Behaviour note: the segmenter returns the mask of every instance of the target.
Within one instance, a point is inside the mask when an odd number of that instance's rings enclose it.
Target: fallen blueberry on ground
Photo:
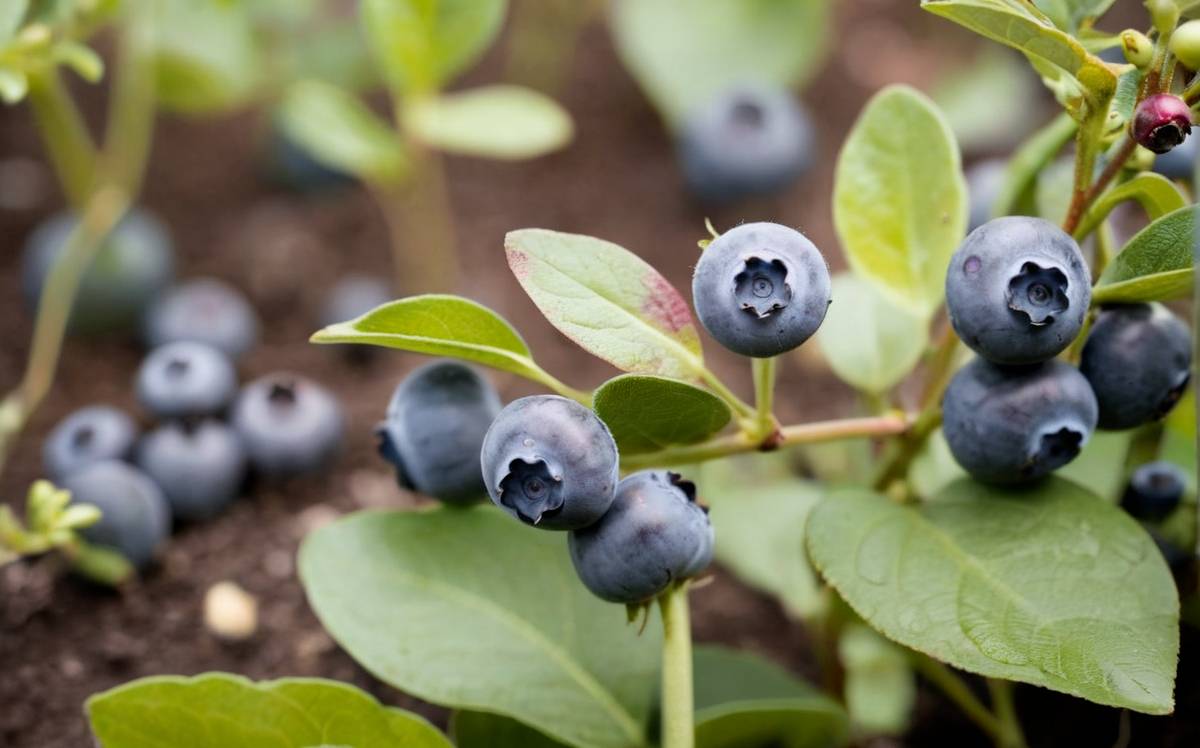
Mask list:
[[[234,403],[230,421],[241,438],[253,469],[262,475],[271,478],[287,478],[320,470],[333,458],[341,444],[343,429],[343,418],[341,406],[330,392],[314,382],[294,374],[276,373],[258,379],[246,385]]]
[[[139,401],[148,412],[160,418],[180,418],[217,415],[226,409],[236,394],[238,386],[237,374],[233,364],[224,353],[206,344],[185,341],[163,345],[150,353],[140,367],[135,380],[135,390]]]
[[[95,463],[64,478],[60,486],[72,493],[72,501],[96,506],[103,513],[99,522],[82,530],[83,536],[90,542],[117,550],[138,568],[146,568],[169,535],[171,517],[169,505],[157,485],[141,471],[123,462],[104,461]]]
[[[232,359],[236,359],[251,349],[257,341],[259,332],[259,321],[256,313],[243,294],[224,282],[214,278],[198,278],[171,288],[147,310],[143,320],[143,336],[148,347],[155,348],[173,342],[186,341],[204,343],[221,350]]]
[[[157,483],[169,504],[175,518],[188,521],[204,520],[215,516],[236,498],[246,473],[247,458],[239,437],[230,427],[218,421],[208,420],[198,423],[168,423],[145,435],[137,449],[137,465]]]
[[[79,409],[65,418],[50,432],[43,447],[43,463],[48,476],[53,482],[60,482],[67,476],[93,463],[110,460],[123,460],[130,456],[138,435],[138,427],[125,412],[107,405],[94,405]]]

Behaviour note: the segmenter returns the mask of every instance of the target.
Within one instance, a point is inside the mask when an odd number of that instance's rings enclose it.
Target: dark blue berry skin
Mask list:
[[[71,313],[68,329],[74,334],[98,334],[134,330],[144,311],[171,282],[174,274],[174,249],[168,230],[159,220],[146,210],[135,208],[127,213],[98,251],[82,280]],[[26,306],[36,312],[42,289],[79,220],[73,214],[61,213],[50,218],[31,234],[25,246],[22,268],[22,283]]]
[[[317,193],[330,191],[351,185],[354,181],[350,175],[331,168],[312,157],[308,152],[289,138],[280,127],[275,127],[267,142],[266,163],[267,175],[275,184],[299,193]]]
[[[943,427],[946,440],[957,462],[977,480],[995,484],[1015,484],[1036,480],[1063,466],[1075,458],[1094,432],[1097,419],[1096,400],[1086,380],[1074,367],[1058,361],[1022,366],[999,366],[977,358],[957,372],[946,391],[943,403]]]
[[[452,361],[438,361],[419,368],[403,380],[395,391],[387,410],[386,418],[377,428],[380,453],[395,466],[400,485],[452,504],[471,504],[487,496],[479,459],[485,435],[501,408],[499,396],[489,382],[468,366]]]
[[[137,452],[137,464],[162,490],[175,518],[187,521],[205,520],[215,516],[237,497],[247,471],[247,458],[239,436],[228,426],[218,421],[208,420],[197,423],[168,423],[149,433],[140,442]]]
[[[341,406],[331,393],[315,383],[297,375],[278,373],[263,377],[246,385],[234,403],[230,421],[245,447],[252,469],[266,478],[283,479],[319,471],[333,459],[341,444],[343,432],[343,416]]]
[[[112,460],[124,460],[130,456],[138,436],[138,427],[130,416],[117,408],[105,405],[93,405],[78,410],[69,415],[54,427],[43,446],[43,462],[48,477],[55,483],[61,482],[65,477],[93,463]]]
[[[66,477],[59,485],[72,493],[72,501],[96,506],[103,513],[99,522],[82,530],[82,535],[90,542],[116,550],[138,568],[146,568],[169,535],[171,520],[170,507],[157,485],[138,469],[119,461],[96,462]]]
[[[1142,465],[1134,471],[1123,497],[1122,505],[1129,514],[1137,519],[1155,522],[1159,522],[1167,518],[1179,505],[1186,489],[1186,476],[1182,469],[1172,463],[1164,461],[1157,461]]]
[[[1104,429],[1118,430],[1132,428],[1161,418],[1175,406],[1190,381],[1191,368],[1191,339],[1188,326],[1160,304],[1132,304],[1107,307],[1097,316],[1082,352],[1080,369],[1091,384],[1099,404],[1099,426]]]
[[[771,357],[798,347],[818,329],[831,302],[831,283],[827,265],[819,250],[798,231],[775,223],[762,222],[739,225],[715,238],[702,253],[693,275],[693,299],[701,324],[720,344],[739,354],[752,357]]]
[[[1182,143],[1166,153],[1156,156],[1152,170],[1170,179],[1191,181],[1196,172],[1197,162],[1200,157],[1200,138],[1191,137]]]
[[[576,572],[587,588],[597,596],[609,602],[631,604],[648,602],[663,592],[673,583],[694,576],[705,570],[713,558],[713,530],[706,512],[695,500],[695,486],[678,475],[664,471],[641,471],[620,481],[612,506],[599,522],[569,534],[569,550]]]
[[[164,345],[151,352],[142,363],[135,380],[135,391],[140,402],[149,413],[162,419],[196,417],[217,415],[224,411],[237,393],[238,381],[234,365],[224,353],[206,344],[191,342],[177,342]]]
[[[966,170],[965,175],[967,185],[969,202],[968,221],[968,231],[973,231],[990,220],[993,208],[1003,187],[1007,172],[1007,163],[1002,159],[989,159],[974,164]]]
[[[1055,225],[1040,218],[1013,216],[993,219],[970,233],[952,258],[946,277],[946,299],[949,316],[958,336],[980,356],[998,364],[1029,364],[1051,359],[1072,343],[1082,328],[1091,298],[1090,275],[1079,247],[1073,239]]]
[[[197,278],[169,289],[147,310],[142,322],[144,341],[149,348],[156,348],[168,343],[184,341],[204,343],[220,350],[235,360],[250,350],[257,343],[259,332],[259,320],[253,308],[242,293],[220,280],[213,278]]]
[[[719,94],[685,118],[678,137],[677,152],[687,186],[696,199],[710,203],[728,203],[752,196],[774,193],[784,189],[811,167],[814,144],[813,130],[808,115],[786,89],[755,86],[742,86]]]
[[[569,530],[585,527],[597,521],[611,505],[618,480],[618,454],[616,445],[606,425],[589,409],[576,402],[559,396],[542,395],[522,398],[511,403],[500,412],[486,433],[481,451],[481,466],[488,493],[495,504],[522,522],[548,530]]]

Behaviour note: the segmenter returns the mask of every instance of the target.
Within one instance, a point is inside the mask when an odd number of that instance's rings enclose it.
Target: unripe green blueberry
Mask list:
[[[1152,61],[1154,52],[1154,45],[1142,32],[1132,29],[1127,29],[1121,33],[1122,48],[1125,58],[1129,63],[1141,68],[1149,66]]]
[[[1174,30],[1170,42],[1170,50],[1183,65],[1193,70],[1200,70],[1200,20],[1192,20],[1184,23]]]

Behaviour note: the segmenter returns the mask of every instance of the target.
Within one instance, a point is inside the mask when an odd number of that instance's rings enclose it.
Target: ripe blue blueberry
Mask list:
[[[256,380],[246,385],[234,403],[230,421],[245,446],[251,465],[259,474],[271,478],[286,478],[317,471],[331,461],[340,446],[343,430],[343,417],[340,404],[330,392],[314,382],[294,374],[276,373]]]
[[[233,364],[224,353],[206,344],[182,341],[164,345],[151,352],[142,363],[135,380],[135,388],[138,399],[147,411],[160,418],[181,418],[216,415],[224,411],[236,394],[238,387],[237,374]]]
[[[1002,366],[977,358],[958,371],[946,391],[943,403],[943,426],[945,438],[956,461],[975,478],[988,483],[1011,484],[1032,481],[1044,476],[1073,460],[1089,439],[1096,426],[1098,405],[1087,381],[1073,366],[1057,361],[1021,366]]]
[[[1187,326],[1161,304],[1132,304],[1108,307],[1101,311],[1092,327],[1082,352],[1080,368],[1095,392],[1099,405],[1099,424],[1101,428],[1118,430],[1131,428],[1159,419],[1174,407],[1189,383],[1191,371],[1191,337]]]
[[[1172,463],[1165,461],[1155,461],[1141,466],[1134,471],[1123,497],[1122,505],[1129,514],[1137,519],[1158,522],[1167,518],[1179,505],[1186,489],[1187,477],[1183,470]]]
[[[82,535],[90,542],[116,550],[138,568],[145,568],[168,537],[171,520],[170,508],[157,485],[143,473],[130,465],[117,461],[96,462],[66,477],[61,483],[61,487],[71,492],[73,502],[95,505],[103,513],[99,522],[82,530]]]
[[[693,300],[701,323],[720,344],[737,353],[753,357],[771,357],[798,347],[818,329],[831,302],[831,283],[826,262],[817,248],[798,231],[775,223],[761,222],[740,225],[715,238],[702,253],[693,275]]]
[[[522,398],[512,402],[499,413],[486,433],[481,451],[481,466],[488,493],[495,504],[522,522],[550,530],[567,530],[585,527],[598,520],[611,505],[618,479],[618,454],[616,445],[607,427],[592,411],[576,402],[559,396],[542,395]]]
[[[1055,225],[1040,218],[1014,216],[994,219],[970,233],[952,258],[946,277],[946,299],[949,316],[958,336],[979,355],[998,364],[1026,364],[1048,360],[1064,350],[1080,332],[1091,300],[1090,276],[1077,242]]]
[[[172,342],[185,341],[204,343],[220,350],[235,360],[253,347],[258,340],[259,324],[257,315],[245,296],[224,282],[213,278],[197,278],[170,289],[146,311],[143,321],[143,337],[148,347],[155,348]]]
[[[172,281],[174,270],[174,249],[167,228],[148,211],[136,208],[129,211],[102,245],[82,279],[71,313],[69,328],[72,333],[93,334],[134,329],[145,309]],[[24,251],[22,270],[22,283],[26,304],[30,310],[36,310],[42,289],[78,222],[77,216],[63,212],[47,220],[30,235]]]
[[[405,487],[449,503],[468,504],[483,498],[487,494],[479,459],[485,435],[501,408],[499,397],[489,382],[468,366],[452,361],[438,361],[419,368],[403,380],[395,391],[387,410],[386,418],[377,428],[380,453],[395,466],[399,482]]]
[[[126,413],[114,407],[103,405],[93,405],[77,410],[65,418],[52,430],[43,447],[43,462],[48,477],[55,482],[60,482],[67,476],[91,464],[102,461],[126,459],[131,453],[138,435],[138,427]]]
[[[628,476],[619,483],[613,505],[598,523],[569,533],[569,550],[577,574],[591,592],[609,602],[631,604],[647,602],[663,592],[674,582],[692,577],[704,570],[713,558],[713,530],[706,512],[696,501],[694,484],[666,471],[642,471]]]
[[[137,464],[160,487],[176,519],[191,521],[207,519],[217,515],[237,496],[247,471],[247,458],[239,437],[229,426],[214,420],[198,422],[168,423],[149,433],[143,438],[137,449]]]
[[[1007,163],[1002,159],[988,159],[974,164],[965,171],[969,202],[968,221],[968,230],[972,231],[990,220],[994,206],[1004,185],[1007,172]]]
[[[741,86],[718,94],[685,118],[678,139],[678,155],[687,185],[692,193],[702,201],[720,203],[735,201],[749,196],[772,193],[787,187],[811,166],[814,136],[808,116],[786,89],[757,86]]]

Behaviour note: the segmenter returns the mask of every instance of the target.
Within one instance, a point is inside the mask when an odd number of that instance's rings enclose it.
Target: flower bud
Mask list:
[[[1191,131],[1191,114],[1187,105],[1180,97],[1169,94],[1157,94],[1146,99],[1139,104],[1134,114],[1132,125],[1132,135],[1136,142],[1157,154],[1166,153],[1184,141]]]
[[[1145,68],[1151,64],[1154,53],[1154,45],[1146,35],[1134,29],[1127,29],[1120,34],[1122,49],[1127,62],[1141,68]]]

